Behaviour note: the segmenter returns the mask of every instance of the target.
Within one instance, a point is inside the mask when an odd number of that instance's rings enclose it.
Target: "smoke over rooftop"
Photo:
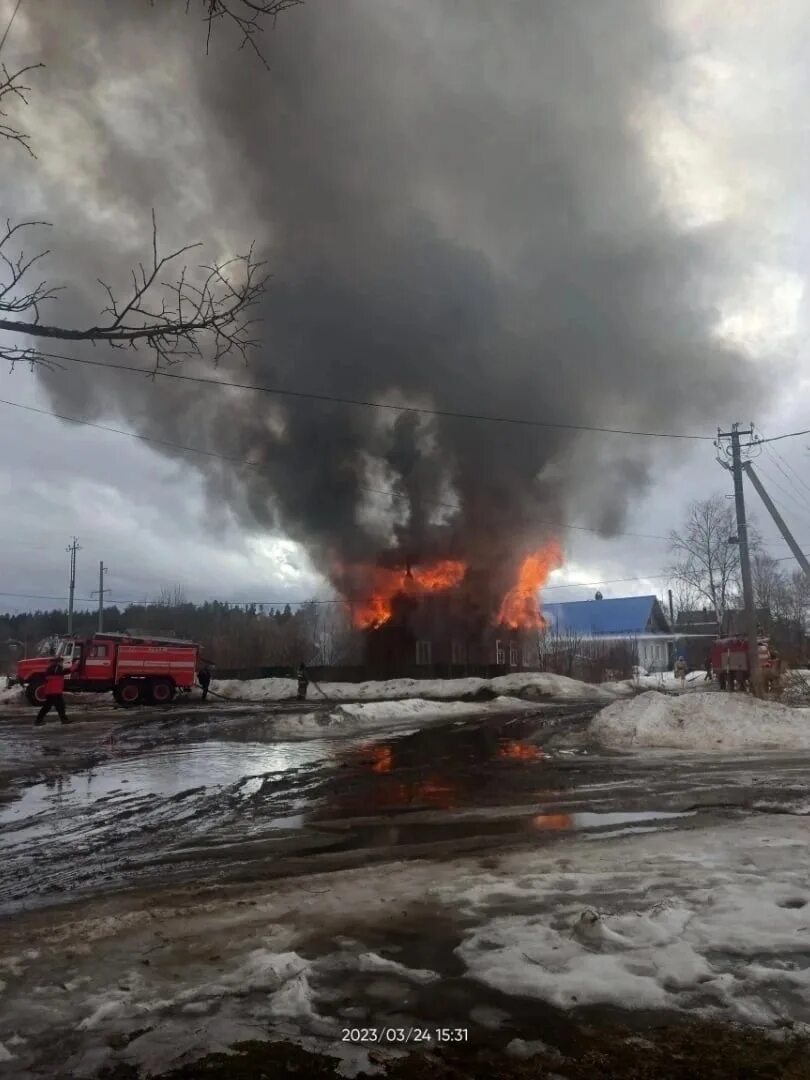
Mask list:
[[[715,335],[718,301],[737,272],[740,224],[685,228],[666,206],[644,123],[649,103],[672,92],[678,73],[676,48],[664,20],[665,6],[640,0],[588,4],[550,0],[340,0],[315,0],[284,14],[266,38],[267,71],[225,37],[215,38],[211,56],[183,12],[131,7],[129,19],[100,2],[80,0],[70,18],[51,0],[27,15],[25,48],[46,61],[54,93],[90,117],[66,132],[36,111],[42,169],[64,168],[67,188],[54,196],[64,216],[50,245],[70,268],[74,311],[96,311],[104,298],[82,288],[108,266],[137,256],[149,237],[138,229],[153,204],[171,242],[209,237],[224,250],[255,237],[273,273],[263,312],[262,344],[250,357],[249,381],[295,390],[431,408],[653,430],[713,430],[720,402],[727,412],[741,392],[739,357]],[[347,565],[461,557],[506,586],[524,554],[560,531],[548,523],[575,521],[611,535],[676,444],[465,420],[132,379],[82,370],[42,377],[59,408],[120,414],[144,434],[252,460],[256,468],[188,458],[205,472],[210,497],[249,524],[281,529],[304,544],[319,567],[340,585]],[[245,376],[234,361],[222,373]]]

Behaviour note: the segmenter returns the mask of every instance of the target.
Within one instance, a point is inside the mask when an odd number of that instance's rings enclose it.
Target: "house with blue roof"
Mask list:
[[[638,664],[652,671],[668,670],[673,665],[675,635],[662,606],[655,595],[622,597],[605,599],[599,592],[592,600],[543,604],[542,613],[546,621],[546,636],[574,638],[583,641],[622,642],[630,643],[637,649]]]

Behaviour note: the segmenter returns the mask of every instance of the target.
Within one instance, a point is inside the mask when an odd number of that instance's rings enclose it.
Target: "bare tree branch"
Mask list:
[[[260,37],[264,30],[264,21],[268,19],[273,27],[279,14],[288,9],[300,5],[304,0],[265,0],[261,2],[254,0],[186,0],[186,13],[190,12],[193,5],[200,4],[204,11],[203,17],[207,25],[206,53],[209,51],[212,33],[217,23],[228,23],[236,27],[242,38],[240,48],[248,46],[252,49],[263,64],[267,67],[267,61],[259,45]]]
[[[735,536],[737,531],[734,509],[720,494],[690,505],[687,519],[682,530],[670,532],[670,549],[676,558],[668,572],[689,596],[698,596],[716,612],[719,622],[739,593],[739,546],[735,543],[729,543],[729,539]],[[750,530],[749,543],[752,552],[759,548],[760,542],[754,530]]]
[[[36,157],[29,143],[30,136],[9,122],[7,109],[8,101],[21,102],[24,106],[28,104],[27,94],[31,89],[20,80],[29,72],[45,66],[40,63],[26,66],[13,73],[9,71],[4,63],[0,63],[0,137],[20,144],[32,157]]]
[[[152,211],[151,263],[131,271],[132,287],[126,298],[119,300],[110,284],[99,280],[108,301],[101,314],[107,317],[99,324],[79,330],[41,322],[40,304],[55,297],[58,289],[43,281],[29,287],[22,279],[47,252],[28,257],[10,252],[10,246],[20,229],[48,223],[26,222],[13,226],[7,221],[5,233],[0,238],[0,332],[31,337],[38,340],[61,340],[150,350],[156,369],[188,357],[207,357],[215,363],[234,351],[245,357],[248,349],[257,343],[251,332],[257,320],[251,317],[253,309],[265,291],[268,278],[263,262],[256,260],[253,248],[227,261],[200,265],[192,276],[184,264],[175,280],[164,277],[167,267],[201,244],[186,245],[166,255],[160,256],[156,218]],[[50,357],[38,346],[5,345],[0,339],[0,358],[14,364],[47,362]],[[26,319],[2,317],[3,313],[30,316]]]

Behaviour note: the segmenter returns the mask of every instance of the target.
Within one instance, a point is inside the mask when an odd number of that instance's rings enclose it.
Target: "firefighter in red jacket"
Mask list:
[[[61,658],[55,658],[46,670],[45,675],[44,687],[45,701],[38,713],[35,721],[37,725],[44,723],[45,717],[53,706],[55,709],[62,724],[70,723],[66,714],[64,700],[65,675]]]

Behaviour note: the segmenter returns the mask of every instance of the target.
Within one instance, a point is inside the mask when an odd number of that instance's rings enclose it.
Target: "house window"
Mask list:
[[[518,665],[518,653],[517,644],[514,642],[510,642],[509,651],[509,658],[510,666],[515,667]]]
[[[495,649],[496,663],[500,665],[505,664],[505,654],[504,643],[500,640],[496,640],[495,645]]]
[[[538,653],[535,653],[530,645],[526,644],[523,649],[523,667],[530,667],[535,666],[538,662]]]
[[[466,661],[466,652],[464,642],[456,639],[453,639],[451,643],[451,664],[464,664]]]
[[[431,665],[431,642],[429,641],[421,640],[416,642],[416,661],[417,665]]]

